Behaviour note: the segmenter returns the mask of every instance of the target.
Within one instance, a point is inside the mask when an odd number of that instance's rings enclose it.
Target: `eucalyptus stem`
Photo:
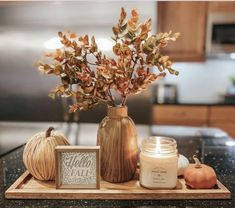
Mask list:
[[[115,107],[115,105],[116,107],[115,102],[112,95],[110,88],[108,90],[108,94],[111,101],[112,106]]]
[[[126,105],[127,97],[127,95],[126,95],[124,96],[123,96],[122,100],[122,104],[120,105],[125,106]]]
[[[129,79],[128,84],[128,88],[131,82],[131,79],[135,70],[135,67],[138,61],[138,60],[137,56],[134,60],[133,58],[133,54],[132,52],[132,57],[131,58],[134,63],[133,66]],[[126,105],[127,97],[127,95],[125,95],[124,97],[123,95],[122,104],[120,105],[125,106]]]

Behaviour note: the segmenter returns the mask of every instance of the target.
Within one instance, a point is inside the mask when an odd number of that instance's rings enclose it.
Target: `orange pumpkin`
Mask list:
[[[198,158],[195,157],[197,156],[193,156],[193,158],[195,162],[195,164],[190,164],[184,171],[184,176],[186,184],[190,187],[194,189],[208,189],[212,188],[216,185],[217,181],[217,179],[216,174],[213,168],[204,164],[201,164]]]

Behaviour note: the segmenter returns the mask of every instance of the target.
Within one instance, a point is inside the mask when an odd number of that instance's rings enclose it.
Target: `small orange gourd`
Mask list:
[[[55,166],[55,147],[59,145],[69,145],[68,141],[67,140],[64,135],[55,131],[51,132],[55,128],[51,127],[45,132],[41,132],[34,135],[27,143],[24,150],[23,155],[23,161],[27,169],[33,177],[39,180],[54,180],[55,178],[56,167]]]
[[[212,188],[216,185],[217,181],[216,173],[215,172],[213,168],[204,164],[201,164],[198,158],[194,155],[193,158],[195,162],[195,164],[190,164],[184,171],[184,177],[186,184],[187,185],[192,188],[195,189],[208,189]]]

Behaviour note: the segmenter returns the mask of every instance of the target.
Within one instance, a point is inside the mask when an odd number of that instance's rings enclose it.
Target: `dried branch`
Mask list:
[[[160,53],[161,49],[167,46],[170,41],[174,41],[179,37],[179,33],[172,34],[172,32],[149,35],[151,28],[151,18],[142,23],[139,23],[139,15],[136,9],[132,9],[130,18],[127,18],[127,12],[122,8],[117,24],[113,28],[113,36],[112,38],[115,42],[113,49],[116,59],[112,59],[107,57],[99,50],[94,35],[90,39],[88,35],[82,36],[78,36],[74,33],[65,33],[59,32],[58,35],[64,47],[56,50],[52,53],[47,53],[45,57],[50,61],[46,63],[40,61],[37,68],[44,73],[49,74],[53,74],[61,78],[62,85],[53,90],[51,96],[59,95],[60,96],[73,96],[78,102],[71,106],[70,111],[83,110],[91,108],[99,103],[104,102],[114,107],[117,105],[112,94],[112,90],[118,91],[122,98],[121,105],[126,105],[127,98],[131,95],[136,94],[145,89],[154,81],[166,75],[166,72],[175,75],[179,73],[172,68],[172,63],[169,57]],[[159,75],[150,71],[153,66],[156,66],[159,71]],[[95,58],[95,62],[88,60],[89,53]],[[77,86],[76,90],[72,90],[74,85]]]

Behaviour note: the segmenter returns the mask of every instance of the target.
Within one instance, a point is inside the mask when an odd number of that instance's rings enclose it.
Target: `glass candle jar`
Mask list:
[[[146,139],[143,139],[141,148],[140,159],[140,184],[144,187],[152,189],[163,188],[171,189],[175,187],[177,183],[178,156],[177,145],[175,140],[171,138],[165,137],[150,137]]]

